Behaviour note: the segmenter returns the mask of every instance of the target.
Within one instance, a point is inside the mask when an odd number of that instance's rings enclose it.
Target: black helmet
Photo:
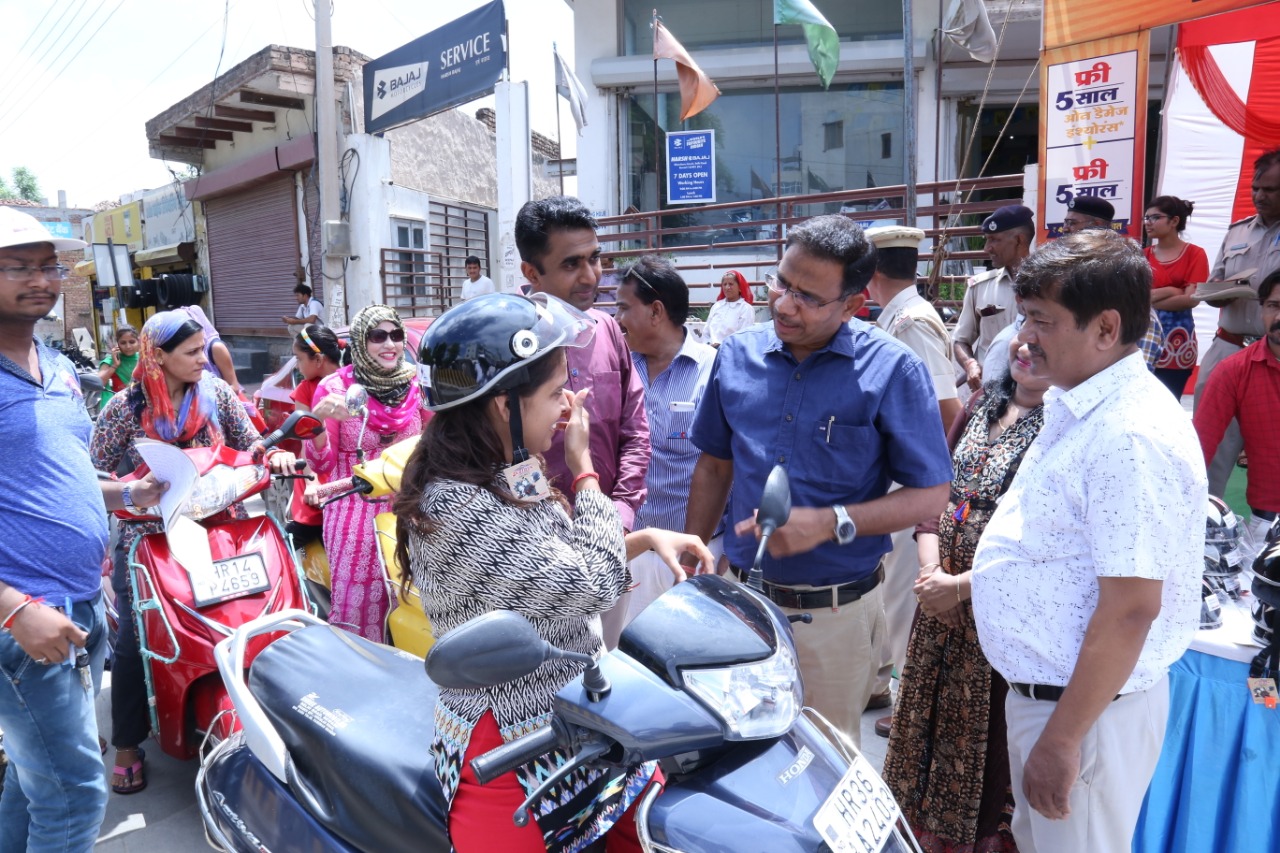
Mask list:
[[[1202,581],[1202,603],[1199,628],[1204,629],[1214,629],[1222,626],[1221,604],[1220,597],[1216,588],[1210,584],[1209,578],[1205,577]]]
[[[1205,586],[1218,594],[1222,604],[1226,604],[1231,600],[1239,600],[1241,591],[1239,578],[1241,570],[1242,554],[1240,546],[1241,526],[1238,518],[1222,499],[1209,495],[1207,505],[1203,576]]]
[[[528,296],[495,293],[482,295],[452,308],[431,324],[421,342],[418,360],[425,372],[423,389],[431,411],[442,411],[491,394],[512,389],[524,381],[528,364],[557,347],[585,347],[594,335],[594,322],[588,315],[556,297],[541,293]]]
[[[1254,624],[1252,635],[1254,642],[1263,647],[1269,646],[1273,640],[1276,624],[1277,610],[1262,602],[1255,600],[1251,606],[1251,613]]]
[[[1275,543],[1256,556],[1253,566],[1254,578],[1252,584],[1252,591],[1257,600],[1273,608],[1280,608],[1280,543]]]

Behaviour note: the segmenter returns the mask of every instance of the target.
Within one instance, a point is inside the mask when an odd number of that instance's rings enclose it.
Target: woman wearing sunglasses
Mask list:
[[[396,311],[384,305],[371,305],[357,314],[350,328],[352,364],[341,368],[320,383],[311,406],[315,415],[325,421],[325,432],[309,442],[305,453],[315,471],[329,481],[350,477],[357,460],[357,443],[361,434],[362,416],[356,416],[345,406],[345,393],[352,384],[360,384],[368,391],[368,420],[362,444],[365,461],[375,459],[390,445],[419,434],[429,414],[424,411],[415,368],[404,359],[405,329]],[[376,549],[373,517],[385,509],[386,499],[371,501],[352,499],[338,501],[323,508],[323,540],[330,564],[332,603],[329,619],[332,624],[381,643],[389,603]]]

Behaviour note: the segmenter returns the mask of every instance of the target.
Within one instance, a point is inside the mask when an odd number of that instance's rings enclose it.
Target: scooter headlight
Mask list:
[[[689,669],[682,672],[686,689],[704,702],[723,719],[728,728],[727,740],[753,740],[779,736],[790,730],[803,707],[803,687],[793,651],[789,643],[781,641],[774,655],[763,661],[715,669]]]

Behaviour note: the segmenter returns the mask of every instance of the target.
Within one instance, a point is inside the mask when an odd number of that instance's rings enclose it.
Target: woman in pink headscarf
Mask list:
[[[735,270],[730,270],[722,277],[721,292],[716,303],[712,307],[707,320],[706,326],[712,346],[717,347],[729,336],[755,323],[755,314],[751,291],[743,275]]]
[[[415,367],[404,359],[405,329],[396,311],[385,305],[371,305],[358,313],[351,324],[349,349],[354,363],[338,369],[321,382],[312,401],[312,413],[325,420],[325,431],[307,444],[306,455],[314,470],[330,482],[349,477],[357,460],[357,446],[363,447],[365,460],[376,459],[386,447],[419,434],[430,414],[424,410]],[[384,576],[378,560],[374,516],[388,508],[388,499],[369,501],[351,497],[323,507],[323,540],[331,571],[331,607],[328,621],[336,626],[378,642],[384,642],[385,620],[390,607]],[[343,400],[347,389],[358,382],[368,393],[368,422],[361,442],[361,419],[348,411]]]

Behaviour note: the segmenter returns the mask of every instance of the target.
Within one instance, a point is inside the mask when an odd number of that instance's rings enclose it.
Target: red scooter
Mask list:
[[[315,610],[306,593],[302,573],[279,521],[268,515],[235,520],[226,509],[267,489],[273,476],[260,455],[222,447],[179,450],[193,465],[197,476],[184,501],[133,513],[117,511],[119,518],[136,521],[145,516],[164,517],[164,506],[170,507],[168,532],[145,535],[134,543],[128,556],[139,647],[144,663],[152,728],[163,752],[181,760],[196,757],[204,740],[216,743],[240,728],[214,657],[214,645],[248,622],[281,610]],[[297,412],[263,440],[265,450],[289,438],[309,438],[324,430],[318,419]],[[152,469],[145,464],[121,480],[140,479]],[[275,638],[266,635],[249,652],[251,658]]]

